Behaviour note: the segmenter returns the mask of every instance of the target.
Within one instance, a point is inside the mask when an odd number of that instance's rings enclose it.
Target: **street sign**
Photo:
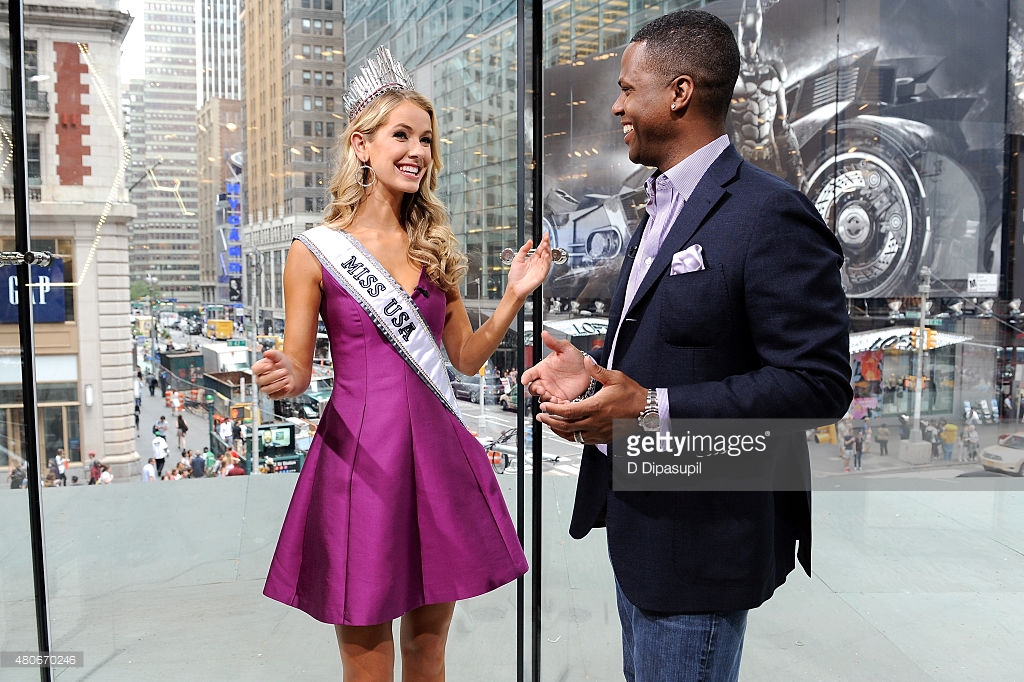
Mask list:
[[[981,294],[994,294],[998,293],[999,283],[999,275],[996,273],[969,273],[967,279],[967,292]]]
[[[246,346],[246,339],[228,339],[227,342],[228,347],[242,347]]]

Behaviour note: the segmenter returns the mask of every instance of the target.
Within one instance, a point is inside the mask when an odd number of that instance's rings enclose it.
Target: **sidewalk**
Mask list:
[[[889,441],[888,456],[880,456],[878,443],[872,442],[862,456],[862,470],[844,472],[839,444],[808,442],[812,473],[815,478],[835,476],[848,476],[906,471],[922,471],[930,469],[941,469],[957,467],[973,471],[983,471],[979,462],[958,462],[960,450],[959,442],[954,448],[952,461],[946,461],[940,456],[926,464],[916,465],[901,460],[899,456],[900,449],[899,430],[890,424],[893,439]],[[980,438],[979,451],[988,446],[996,444],[998,438],[1018,430],[1024,430],[1024,425],[1009,423],[996,423],[977,426]],[[957,428],[964,428],[959,423]]]
[[[166,406],[164,397],[157,387],[157,395],[150,396],[147,388],[143,392],[136,449],[139,454],[139,461],[130,473],[115,476],[115,483],[127,480],[138,480],[141,475],[141,469],[152,454],[153,426],[161,416],[166,416],[169,426],[167,434],[169,454],[166,460],[164,470],[175,466],[181,459],[177,444],[176,415],[171,407]],[[186,410],[181,411],[189,428],[186,440],[186,449],[202,450],[203,446],[210,446],[209,425],[209,417],[205,415],[198,415]]]

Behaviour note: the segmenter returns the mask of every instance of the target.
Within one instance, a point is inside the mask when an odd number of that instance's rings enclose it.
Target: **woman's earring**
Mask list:
[[[367,163],[364,161],[359,170],[359,175],[357,178],[357,183],[365,189],[372,187],[375,183],[377,178],[374,169]],[[372,177],[366,182],[368,175],[372,175]]]
[[[673,103],[671,106],[671,109],[674,110],[676,109],[676,104]]]

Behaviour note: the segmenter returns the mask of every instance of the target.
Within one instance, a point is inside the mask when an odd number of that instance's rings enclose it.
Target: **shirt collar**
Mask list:
[[[649,207],[654,203],[657,189],[681,196],[684,201],[688,201],[698,183],[713,163],[729,145],[729,139],[727,135],[722,135],[691,154],[663,173],[655,172],[645,183],[645,189],[647,194]]]

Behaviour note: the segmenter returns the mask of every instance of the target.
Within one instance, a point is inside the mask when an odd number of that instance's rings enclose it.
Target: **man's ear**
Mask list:
[[[673,91],[673,99],[674,109],[678,111],[685,110],[692,100],[695,86],[692,76],[684,74],[677,77],[672,83]]]

